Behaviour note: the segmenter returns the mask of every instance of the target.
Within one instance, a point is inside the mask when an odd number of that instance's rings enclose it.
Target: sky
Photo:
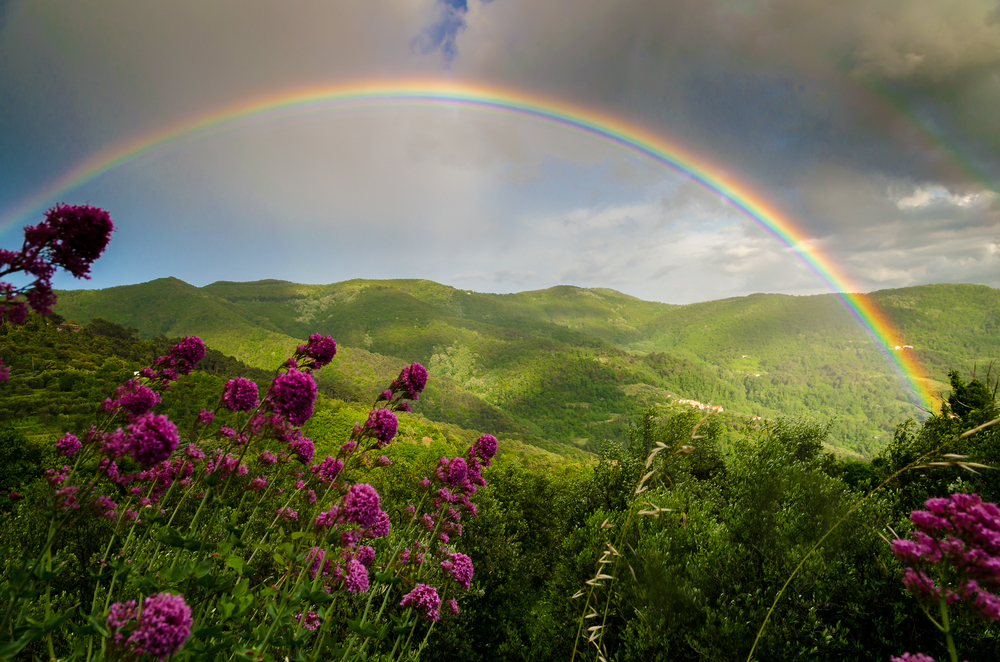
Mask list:
[[[178,0],[156,3],[121,0],[0,0],[0,248],[20,247],[22,226],[38,222],[53,203],[92,204],[109,210],[117,231],[89,281],[56,278],[57,288],[108,287],[173,276],[195,285],[274,278],[304,283],[329,283],[358,278],[423,278],[479,292],[516,292],[564,284],[615,289],[647,300],[687,303],[766,292],[806,295],[830,290],[795,250],[698,178],[586,133],[517,113],[486,112],[458,104],[336,103],[243,117],[153,145],[76,185],[59,186],[69,175],[123,149],[226,109],[309,90],[353,89],[376,84],[491,90],[612,124],[693,156],[707,179],[732,183],[767,204],[846,286],[861,292],[931,283],[1000,284],[1000,10],[997,0],[626,0],[288,0]]]

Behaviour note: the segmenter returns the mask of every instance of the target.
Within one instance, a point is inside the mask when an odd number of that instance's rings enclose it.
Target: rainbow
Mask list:
[[[493,86],[424,81],[355,84],[291,90],[230,105],[110,147],[95,154],[16,208],[0,226],[0,233],[31,212],[37,212],[67,192],[143,154],[173,141],[220,128],[238,126],[240,121],[266,119],[299,113],[379,106],[458,108],[516,116],[577,132],[640,155],[680,173],[728,202],[773,238],[790,249],[828,287],[854,319],[867,331],[899,376],[903,379],[918,406],[932,412],[936,398],[913,354],[895,348],[902,343],[899,335],[875,302],[858,291],[834,261],[816,249],[809,237],[783,212],[744,182],[665,137],[602,113]]]

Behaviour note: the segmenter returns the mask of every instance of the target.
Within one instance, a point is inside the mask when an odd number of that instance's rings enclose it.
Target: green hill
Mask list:
[[[311,333],[332,334],[342,349],[323,386],[346,400],[363,398],[413,360],[427,365],[433,378],[417,410],[432,420],[520,435],[537,441],[568,442],[595,451],[606,438],[622,438],[629,416],[652,404],[665,404],[668,395],[711,403],[746,416],[796,415],[833,420],[832,435],[836,444],[866,454],[879,448],[902,419],[924,416],[875,343],[832,295],[796,296],[762,294],[683,306],[647,302],[610,290],[564,286],[506,295],[474,293],[423,280],[349,281],[327,285],[305,285],[273,280],[246,283],[218,282],[199,289],[173,278],[104,290],[59,292],[58,314],[83,322],[97,316],[139,329],[141,336],[199,334],[212,346],[251,365],[268,368]],[[870,293],[929,372],[933,386],[944,388],[948,371],[986,365],[1000,350],[1000,291],[983,286],[937,285]]]

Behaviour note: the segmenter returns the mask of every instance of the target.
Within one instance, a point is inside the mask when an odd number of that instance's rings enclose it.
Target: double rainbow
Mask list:
[[[0,231],[63,194],[161,145],[221,127],[238,126],[239,120],[270,119],[289,114],[374,106],[457,108],[516,116],[574,131],[643,156],[678,172],[727,201],[769,235],[793,251],[804,264],[833,292],[852,317],[866,330],[905,383],[918,406],[932,411],[936,399],[912,353],[895,349],[903,341],[884,314],[871,299],[859,293],[835,262],[815,248],[805,234],[787,215],[743,182],[662,136],[593,111],[498,88],[433,81],[412,81],[319,87],[287,91],[231,105],[158,130],[95,154],[13,211],[0,226]]]

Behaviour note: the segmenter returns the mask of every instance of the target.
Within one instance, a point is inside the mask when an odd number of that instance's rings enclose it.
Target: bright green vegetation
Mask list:
[[[432,420],[491,431],[553,449],[568,444],[596,452],[607,438],[623,442],[627,419],[651,405],[663,405],[668,395],[719,405],[741,416],[801,416],[829,423],[833,445],[869,456],[885,445],[898,422],[928,415],[917,408],[882,352],[832,296],[759,295],[681,306],[647,302],[610,290],[561,287],[509,295],[477,294],[422,280],[350,281],[329,285],[304,285],[272,280],[249,283],[218,282],[200,289],[173,278],[106,290],[59,292],[58,313],[82,323],[97,316],[139,330],[140,337],[199,335],[211,346],[253,366],[269,368],[310,333],[332,334],[342,348],[335,367],[322,377],[325,391],[348,401],[363,401],[409,362],[418,361],[429,367],[432,381],[416,410]],[[1000,292],[982,285],[933,285],[871,293],[900,333],[900,339],[930,371],[932,386],[945,390],[949,370],[986,366],[1000,352]]]

